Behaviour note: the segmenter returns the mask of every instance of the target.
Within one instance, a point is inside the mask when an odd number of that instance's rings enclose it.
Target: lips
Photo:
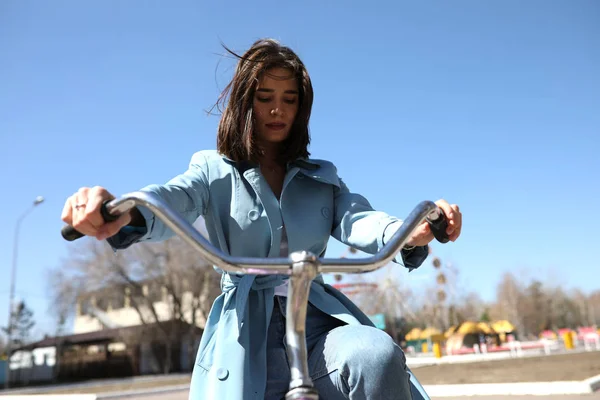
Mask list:
[[[287,124],[283,123],[276,122],[274,123],[269,123],[265,125],[270,129],[275,130],[281,130],[285,128]]]

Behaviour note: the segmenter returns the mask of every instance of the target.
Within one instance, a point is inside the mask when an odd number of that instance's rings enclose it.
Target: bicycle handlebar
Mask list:
[[[113,219],[137,206],[147,207],[152,213],[166,224],[172,231],[183,239],[204,257],[210,263],[228,272],[262,275],[279,274],[292,275],[291,265],[299,253],[292,253],[289,258],[265,258],[235,257],[226,254],[214,246],[204,237],[186,220],[173,210],[158,196],[149,192],[135,191],[103,204],[103,215],[105,219]],[[446,233],[447,221],[444,212],[434,203],[430,201],[423,201],[416,206],[392,237],[377,254],[363,258],[318,258],[320,273],[359,273],[373,271],[389,263],[403,247],[412,232],[426,218],[436,239],[442,243],[446,243],[449,239]],[[65,225],[60,232],[65,240],[72,241],[84,236],[69,225]]]

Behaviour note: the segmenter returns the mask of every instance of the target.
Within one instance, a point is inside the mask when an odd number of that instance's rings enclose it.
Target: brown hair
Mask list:
[[[263,39],[256,41],[241,57],[223,45],[225,50],[239,59],[234,76],[231,81],[222,92],[215,106],[220,110],[226,104],[219,123],[217,139],[217,148],[218,152],[235,161],[256,161],[261,152],[256,144],[254,128],[253,111],[253,98],[260,75],[269,69],[277,67],[289,69],[297,79],[299,91],[299,107],[288,137],[282,144],[281,162],[289,162],[299,158],[307,158],[310,154],[307,148],[310,142],[309,127],[309,122],[313,100],[313,91],[310,77],[303,63],[297,55],[289,48],[272,39]]]

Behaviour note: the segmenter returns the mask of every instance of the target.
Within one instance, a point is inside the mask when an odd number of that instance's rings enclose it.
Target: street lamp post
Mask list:
[[[7,343],[6,354],[7,354],[5,379],[5,387],[7,390],[10,386],[10,357],[12,349],[12,335],[14,326],[13,313],[13,305],[15,293],[15,287],[16,273],[18,249],[18,242],[20,226],[23,220],[37,205],[41,204],[44,200],[43,196],[38,196],[33,203],[31,207],[26,210],[18,219],[16,225],[14,236],[14,242],[11,276],[8,317],[7,336]]]

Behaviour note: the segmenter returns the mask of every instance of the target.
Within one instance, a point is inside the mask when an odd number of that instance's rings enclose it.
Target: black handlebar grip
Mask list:
[[[446,243],[450,240],[447,233],[448,223],[446,215],[442,209],[438,207],[437,212],[437,216],[433,218],[429,217],[426,218],[430,228],[435,238],[441,243]]]
[[[85,235],[83,235],[72,226],[67,224],[66,223],[61,230],[61,234],[64,239],[68,241],[73,241],[80,238]]]
[[[68,241],[73,241],[78,239],[84,236],[83,234],[76,230],[73,226],[69,225],[65,225],[61,230],[61,234],[64,239]],[[107,201],[102,204],[100,211],[103,218],[105,222],[111,222],[117,220],[119,217],[119,215],[114,215],[109,213],[106,207]]]

